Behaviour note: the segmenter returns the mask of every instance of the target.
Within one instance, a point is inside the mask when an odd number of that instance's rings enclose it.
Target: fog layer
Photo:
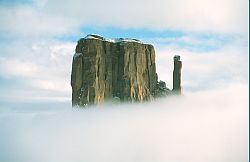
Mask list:
[[[96,162],[178,162],[182,161],[189,162],[226,162],[247,161],[248,125],[248,101],[247,86],[243,85],[233,85],[221,89],[189,94],[177,98],[171,97],[148,103],[143,103],[116,105],[109,104],[85,109],[72,109],[69,102],[58,104],[37,104],[33,103],[25,104],[11,104],[0,105],[5,108],[0,110],[0,162]]]

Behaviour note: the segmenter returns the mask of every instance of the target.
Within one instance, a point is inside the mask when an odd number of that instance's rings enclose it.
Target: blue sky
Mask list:
[[[190,33],[179,31],[168,30],[156,31],[148,29],[142,28],[137,28],[133,29],[129,28],[123,29],[125,28],[111,27],[101,27],[85,26],[80,29],[81,33],[80,35],[83,37],[88,34],[95,33],[103,36],[107,38],[134,38],[139,39],[145,42],[151,43],[157,46],[161,46],[168,45],[172,44],[180,47],[181,48],[188,48],[192,50],[201,51],[211,51],[219,49],[220,47],[231,43],[236,39],[242,38],[243,37],[239,34],[232,35],[228,34],[224,34],[204,33]],[[60,36],[56,39],[75,42],[79,39],[79,34],[70,35]],[[202,41],[202,43],[196,44],[192,42],[182,41],[175,42],[174,39],[180,39],[184,37],[191,37],[194,39]],[[206,40],[212,41],[212,44],[205,43]],[[247,39],[244,43],[247,45]]]

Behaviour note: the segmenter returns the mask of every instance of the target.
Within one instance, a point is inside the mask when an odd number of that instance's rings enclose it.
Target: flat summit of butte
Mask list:
[[[75,49],[75,53],[73,57],[71,77],[72,95],[72,105],[83,107],[88,105],[99,104],[106,101],[125,102],[150,101],[158,97],[163,97],[172,94],[181,94],[181,69],[182,63],[179,56],[174,56],[173,85],[173,90],[170,90],[163,81],[158,81],[158,76],[156,72],[155,53],[153,45],[144,43],[137,39],[122,38],[112,39],[107,39],[99,35],[91,34],[79,40]]]

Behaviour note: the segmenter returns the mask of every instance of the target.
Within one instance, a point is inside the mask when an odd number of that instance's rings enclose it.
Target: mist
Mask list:
[[[145,103],[123,104],[118,105],[109,103],[84,109],[72,108],[70,102],[42,103],[2,104],[0,112],[0,162],[54,162],[58,161],[63,162],[133,162],[178,162],[182,161],[191,162],[224,162],[247,161],[248,157],[248,98],[247,85],[239,84],[206,91],[189,93],[179,97],[169,97]]]

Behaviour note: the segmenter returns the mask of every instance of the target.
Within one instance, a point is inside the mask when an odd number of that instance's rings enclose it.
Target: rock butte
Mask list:
[[[180,76],[181,62],[179,56],[175,56],[175,69],[173,74],[174,80],[174,87],[173,91],[167,88],[165,82],[161,81],[158,81],[158,77],[156,72],[155,57],[155,51],[153,45],[144,43],[136,39],[121,38],[117,39],[106,39],[100,35],[91,34],[79,40],[77,44],[73,58],[71,78],[72,94],[72,105],[81,107],[89,105],[104,103],[104,101],[121,102],[150,101],[157,97],[162,97],[170,94],[174,91],[180,94],[181,90],[180,81]]]

